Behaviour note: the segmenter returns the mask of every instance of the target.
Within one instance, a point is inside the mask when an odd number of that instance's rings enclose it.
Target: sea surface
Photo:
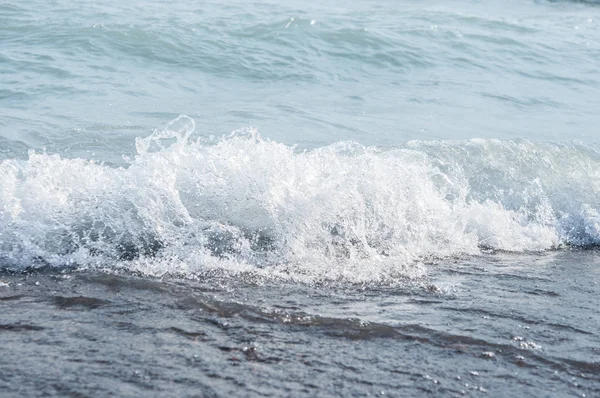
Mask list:
[[[0,2],[0,397],[365,397],[600,397],[600,2],[593,1],[497,0],[429,1],[161,1],[5,0]]]

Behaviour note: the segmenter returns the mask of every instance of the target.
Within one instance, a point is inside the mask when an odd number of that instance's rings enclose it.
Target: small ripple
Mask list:
[[[110,302],[108,301],[91,297],[77,296],[79,297],[71,297],[55,296],[51,298],[51,299],[55,306],[61,309],[77,308],[77,307],[90,310],[99,308],[110,304]]]
[[[45,330],[45,328],[40,326],[28,324],[0,324],[0,332],[4,331],[13,332],[21,332],[40,331]]]

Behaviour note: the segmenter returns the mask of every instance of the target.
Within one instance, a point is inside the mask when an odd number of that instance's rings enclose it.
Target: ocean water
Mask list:
[[[343,4],[309,1],[148,2],[8,0],[0,3],[0,396],[402,396],[600,397],[600,5],[594,1],[350,1]]]

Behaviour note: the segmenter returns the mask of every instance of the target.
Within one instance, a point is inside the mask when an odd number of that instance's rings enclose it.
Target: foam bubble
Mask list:
[[[339,279],[353,281],[378,281],[423,275],[426,262],[450,256],[480,253],[482,249],[522,252],[550,250],[566,245],[597,245],[600,241],[600,217],[597,194],[600,190],[600,156],[588,147],[524,141],[476,140],[453,142],[410,142],[403,146],[385,150],[343,141],[307,152],[263,138],[252,128],[220,139],[192,138],[196,132],[193,119],[182,116],[145,138],[136,139],[137,154],[126,167],[117,168],[82,159],[72,159],[31,151],[27,161],[11,159],[0,162],[0,260],[4,267],[15,269],[40,266],[122,268],[153,275],[178,274],[191,276],[210,270],[259,273],[263,275],[306,280]]]

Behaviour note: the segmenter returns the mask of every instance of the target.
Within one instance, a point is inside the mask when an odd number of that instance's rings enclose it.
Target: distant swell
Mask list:
[[[419,275],[428,261],[458,255],[479,254],[483,250],[537,252],[572,245],[585,247],[600,244],[600,154],[584,146],[534,142],[524,140],[414,141],[393,149],[368,148],[353,142],[341,142],[306,152],[262,138],[253,130],[241,131],[218,140],[199,137],[192,119],[182,116],[148,137],[136,139],[137,154],[125,168],[115,168],[82,159],[72,159],[31,151],[27,161],[11,159],[0,162],[0,264],[3,269],[19,270],[38,266],[122,268],[153,275],[174,274],[192,275],[214,269],[236,272],[251,272],[309,280],[336,279],[367,281]]]

